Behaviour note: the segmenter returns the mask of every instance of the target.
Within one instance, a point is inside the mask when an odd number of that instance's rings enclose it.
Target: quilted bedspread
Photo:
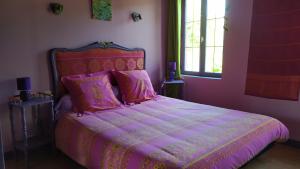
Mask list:
[[[255,156],[269,144],[274,141],[285,141],[289,135],[287,128],[280,122],[273,118],[261,115],[193,103],[161,96],[154,100],[148,101],[133,106],[125,107],[93,113],[87,113],[82,117],[77,117],[75,113],[70,113],[62,117],[58,122],[55,133],[56,137],[56,144],[58,148],[71,158],[80,164],[90,169],[173,169],[177,168],[200,169],[218,168],[221,169],[238,168]]]

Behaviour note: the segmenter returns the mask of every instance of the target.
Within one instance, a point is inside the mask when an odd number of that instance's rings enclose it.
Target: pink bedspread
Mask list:
[[[77,117],[76,114],[68,114],[62,117],[59,121],[56,130],[56,143],[57,147],[71,158],[87,168],[94,169],[162,169],[185,168],[193,169],[212,168],[228,169],[240,167],[256,155],[269,144],[274,141],[283,141],[288,139],[289,134],[287,128],[280,122],[276,119],[260,115],[193,103],[159,96],[157,100],[148,101],[141,104],[129,107],[125,107]]]

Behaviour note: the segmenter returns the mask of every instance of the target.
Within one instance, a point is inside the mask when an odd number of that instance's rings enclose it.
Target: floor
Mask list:
[[[300,169],[300,148],[297,148],[293,147],[283,144],[275,144],[275,145],[264,153],[263,153],[259,156],[247,164],[243,169]]]
[[[300,169],[300,148],[293,147],[283,144],[275,144],[274,146],[265,152],[260,155],[243,167],[243,169]],[[30,169],[84,169],[81,167],[65,156],[60,153],[54,153],[48,150],[39,150],[39,151],[31,153]],[[22,160],[15,161],[13,158],[8,158],[10,159],[6,161],[6,169],[24,169]],[[21,156],[17,158],[22,158]]]

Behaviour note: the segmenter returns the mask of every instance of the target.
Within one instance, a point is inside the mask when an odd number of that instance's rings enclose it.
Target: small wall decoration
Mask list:
[[[109,21],[111,21],[112,17],[112,5],[111,0],[92,0],[92,17],[95,19]]]
[[[134,22],[137,22],[142,19],[141,14],[136,12],[132,12],[131,15],[132,18]]]
[[[50,2],[49,7],[52,13],[56,15],[60,15],[63,11],[63,5],[58,3],[51,3]]]

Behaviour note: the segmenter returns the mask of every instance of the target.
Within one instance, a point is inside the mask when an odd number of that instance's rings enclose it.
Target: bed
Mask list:
[[[86,168],[93,169],[169,169],[186,168],[190,169],[213,168],[227,169],[232,168],[239,168],[257,155],[272,142],[278,142],[287,140],[289,136],[288,130],[280,121],[267,116],[194,103],[162,96],[158,96],[154,99],[130,106],[122,106],[118,108],[92,113],[86,113],[82,116],[70,112],[63,115],[58,120],[55,132],[56,147],[69,157]],[[53,81],[53,91],[57,101],[65,92],[59,79],[65,75],[96,72],[103,70],[122,70],[145,69],[145,49],[130,49],[111,43],[101,43],[97,42],[81,48],[73,49],[58,48],[50,51],[50,59]],[[134,66],[129,66],[129,62],[134,63]]]

